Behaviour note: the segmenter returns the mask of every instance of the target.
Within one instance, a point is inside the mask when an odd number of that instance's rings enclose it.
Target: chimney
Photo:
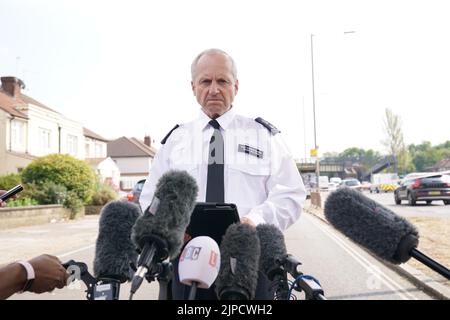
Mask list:
[[[14,77],[1,77],[1,83],[3,91],[5,92],[14,98],[20,95],[21,89],[25,89],[25,85],[23,81],[18,78]]]
[[[151,146],[151,142],[150,135],[149,137],[148,135],[144,137],[144,144],[148,146],[149,147]]]

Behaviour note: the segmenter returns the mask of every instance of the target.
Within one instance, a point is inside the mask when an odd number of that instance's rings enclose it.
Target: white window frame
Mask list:
[[[68,134],[67,135],[67,153],[73,156],[77,156],[78,152],[78,138],[76,135]]]
[[[51,149],[51,130],[46,128],[39,127],[39,147],[42,153],[48,153]]]
[[[14,151],[25,151],[26,146],[25,144],[26,126],[26,122],[14,119],[12,120],[11,121],[11,149]]]

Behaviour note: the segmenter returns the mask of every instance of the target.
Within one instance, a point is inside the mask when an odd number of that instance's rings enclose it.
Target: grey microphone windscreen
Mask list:
[[[278,271],[279,265],[276,261],[277,259],[282,260],[287,256],[287,251],[284,236],[280,229],[274,225],[270,224],[260,224],[256,227],[260,243],[261,250],[260,261],[260,270],[266,274],[270,280],[273,276],[273,272]]]
[[[145,213],[138,218],[133,228],[132,238],[137,247],[143,248],[148,237],[155,236],[159,237],[167,241],[170,257],[176,257],[179,253],[183,243],[184,235],[186,229],[189,223],[191,215],[195,205],[198,191],[198,187],[194,178],[185,171],[172,170],[165,173],[158,181],[152,203]]]
[[[220,299],[235,299],[236,296],[242,297],[243,300],[250,300],[254,298],[257,284],[260,253],[260,242],[255,228],[246,224],[233,224],[228,227],[220,246],[221,256],[221,265],[219,273],[215,283],[216,287],[216,291]]]
[[[137,254],[136,250],[131,240],[131,231],[136,220],[140,214],[140,210],[138,206],[129,202],[121,201],[114,201],[105,205],[102,209],[99,222],[99,231],[96,245],[94,263],[94,277],[110,277],[118,279],[122,282],[131,279],[133,272],[130,267],[130,262],[136,264]]]
[[[399,264],[407,261],[410,257],[410,251],[417,247],[419,234],[416,228],[404,218],[399,216],[384,206],[367,197],[360,192],[349,188],[343,188],[331,193],[325,201],[325,207],[324,211],[326,219],[337,229],[354,241],[368,249],[377,256],[394,264]]]

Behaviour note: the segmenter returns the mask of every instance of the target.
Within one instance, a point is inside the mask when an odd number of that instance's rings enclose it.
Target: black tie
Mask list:
[[[214,128],[214,131],[210,141],[208,161],[207,183],[206,192],[206,202],[224,203],[224,144],[223,137],[220,131],[220,125],[216,120],[212,120],[208,123]]]

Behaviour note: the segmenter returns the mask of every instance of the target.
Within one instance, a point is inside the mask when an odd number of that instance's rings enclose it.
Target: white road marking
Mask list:
[[[83,251],[93,248],[95,245],[96,244],[91,244],[91,245],[80,248],[76,250],[71,251],[66,253],[61,254],[56,257],[61,258],[73,255],[74,254]]]
[[[404,300],[418,300],[418,298],[413,295],[383,272],[376,266],[371,263],[354,249],[351,247],[331,230],[326,230],[327,226],[320,225],[312,218],[308,218],[314,225],[329,237],[335,241],[340,247],[348,253],[362,266],[368,270],[374,275],[388,287],[392,290]]]

